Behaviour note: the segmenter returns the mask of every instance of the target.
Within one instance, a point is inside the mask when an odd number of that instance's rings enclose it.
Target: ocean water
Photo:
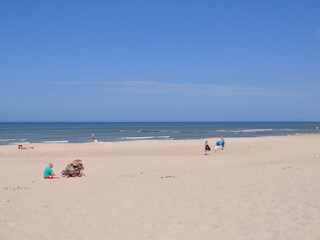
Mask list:
[[[54,123],[0,123],[0,145],[35,143],[79,143],[92,141],[91,136],[94,133],[98,141],[106,142],[121,141],[140,140],[149,139],[153,140],[162,139],[191,139],[218,138],[222,135],[224,138],[243,137],[278,136],[304,134],[316,134],[320,132],[316,127],[320,127],[320,122],[128,122],[124,123],[82,122],[58,122]]]

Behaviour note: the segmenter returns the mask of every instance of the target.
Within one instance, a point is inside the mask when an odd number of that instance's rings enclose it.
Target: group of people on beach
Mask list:
[[[84,176],[84,166],[81,159],[76,159],[67,165],[65,169],[61,171],[61,177],[80,177]],[[53,165],[54,164],[50,163],[49,164],[44,170],[44,176],[43,174],[44,179],[49,179],[60,178],[60,177],[53,173]],[[223,150],[225,146],[225,141],[223,137],[221,135],[220,140],[216,141],[215,146],[215,152],[217,152],[219,145],[221,148],[221,150]],[[205,141],[205,154],[206,156],[210,150],[211,152],[211,149],[208,143],[208,141]],[[27,149],[20,145],[19,145],[18,149]],[[96,140],[94,134],[92,136],[92,140],[94,141]]]
[[[217,152],[219,146],[221,146],[221,150],[223,150],[225,145],[225,141],[223,137],[221,135],[220,140],[218,140],[215,144],[215,152]],[[211,149],[208,143],[208,141],[206,141],[205,144],[205,155],[207,155],[210,150],[211,152]]]
[[[80,177],[84,176],[83,170],[84,172],[84,166],[81,159],[77,159],[72,162],[68,164],[64,170],[62,170],[61,175],[63,177]],[[53,173],[53,165],[54,164],[50,163],[49,164],[44,170],[44,179],[49,179],[60,178],[60,177]]]
[[[83,172],[84,170],[84,166],[81,159],[76,159],[67,165],[65,169],[61,171],[61,177],[80,177],[85,176]],[[53,179],[60,178],[60,176],[57,176],[53,171],[53,163],[49,163],[47,167],[44,170],[43,175],[44,179]],[[34,149],[34,147],[27,147],[22,145],[18,145],[18,149],[21,150]],[[96,134],[92,134],[92,141],[97,142],[95,135]]]

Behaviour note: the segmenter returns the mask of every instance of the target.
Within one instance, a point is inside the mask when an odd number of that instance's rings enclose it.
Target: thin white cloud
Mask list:
[[[239,86],[231,85],[209,84],[187,83],[170,83],[151,81],[128,81],[106,82],[86,81],[88,82],[80,81],[30,81],[26,82],[18,81],[0,81],[0,83],[13,84],[25,84],[46,85],[70,85],[76,87],[86,87],[86,90],[100,92],[113,91],[128,92],[147,93],[162,94],[175,93],[201,95],[215,95],[219,96],[228,95],[254,95],[297,96],[311,96],[314,94],[303,92],[299,92],[287,90],[267,88],[255,87]]]
[[[133,90],[153,93],[181,93],[194,94],[217,95],[294,95],[301,96],[312,95],[308,93],[288,91],[286,90],[273,89],[254,87],[248,87],[228,85],[205,84],[189,83],[170,83],[150,82],[146,82],[143,84],[140,82],[136,82],[123,82],[118,86],[124,87],[128,90],[133,91]],[[117,87],[117,85],[114,86]]]

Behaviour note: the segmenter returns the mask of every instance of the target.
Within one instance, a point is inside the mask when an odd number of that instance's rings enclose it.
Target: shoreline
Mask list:
[[[78,143],[91,142],[93,134],[99,142],[123,142],[135,140],[151,140],[172,139],[176,140],[183,139],[202,139],[222,136],[226,138],[260,137],[261,136],[280,136],[310,134],[320,134],[316,127],[320,124],[307,122],[207,122],[195,123],[191,122],[177,123],[166,122],[162,123],[155,122],[149,123],[132,123],[127,123],[40,123],[20,123],[18,124],[8,123],[0,125],[0,145],[35,143],[46,142],[63,142]]]
[[[201,138],[197,138],[175,139],[171,139],[173,138],[165,139],[157,138],[135,139],[126,140],[112,141],[99,141],[95,142],[91,141],[83,142],[74,142],[58,141],[54,141],[32,142],[24,142],[18,143],[4,144],[0,144],[0,147],[5,146],[9,146],[28,145],[42,145],[42,144],[46,145],[53,144],[51,145],[63,144],[67,145],[68,144],[90,144],[90,143],[94,144],[99,143],[97,144],[104,143],[123,143],[134,142],[155,141],[201,141],[199,140],[205,141],[209,139],[214,139],[218,140],[222,135],[216,136],[218,137]],[[306,134],[304,133],[300,134],[284,135],[271,135],[257,136],[253,136],[247,137],[249,136],[241,137],[223,137],[226,139],[247,139],[272,138],[292,137],[307,136],[320,136],[320,132],[318,133],[310,133]]]

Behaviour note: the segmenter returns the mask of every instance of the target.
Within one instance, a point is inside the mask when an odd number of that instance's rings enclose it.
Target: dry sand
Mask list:
[[[187,140],[139,141],[108,143],[64,144],[33,144],[35,150],[17,150],[17,146],[0,146],[0,240],[93,239],[99,240],[108,239],[158,240],[162,239],[179,240],[236,239],[251,240],[278,239],[291,240],[307,240],[320,240],[320,134],[319,135],[297,136],[227,139],[225,150],[204,156],[204,140]],[[54,165],[54,172],[59,174],[69,162],[78,158],[82,159],[85,166],[86,177],[50,180],[42,180],[43,170],[51,161]],[[212,149],[214,140],[208,139]]]

